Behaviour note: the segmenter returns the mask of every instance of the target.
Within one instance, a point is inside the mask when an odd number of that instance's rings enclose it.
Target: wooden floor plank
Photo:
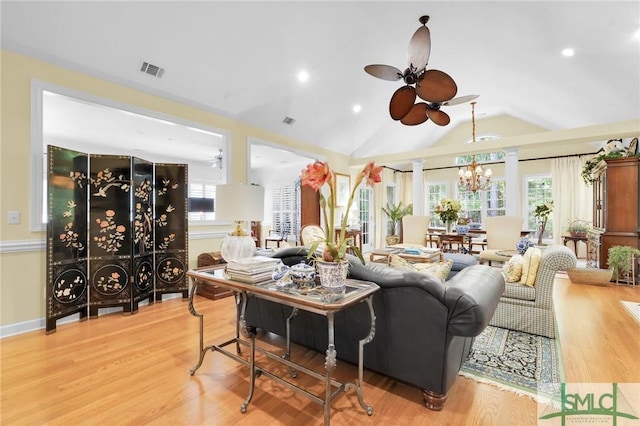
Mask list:
[[[56,333],[46,336],[42,330],[2,339],[0,345],[2,354],[0,424],[6,425],[257,425],[322,424],[323,415],[321,406],[264,377],[258,378],[255,394],[246,414],[240,413],[240,404],[246,399],[248,388],[248,369],[220,353],[208,353],[202,367],[191,377],[189,371],[198,361],[198,320],[188,313],[186,301],[171,299],[141,308],[136,315],[108,314],[89,321],[58,325]],[[640,301],[640,289],[626,286],[594,286],[573,284],[561,276],[556,281],[554,293],[564,368],[567,382],[623,382],[640,383],[640,326],[620,304],[619,300]],[[332,405],[332,423],[342,425],[412,425],[425,423],[459,425],[492,425],[513,424],[536,425],[538,405],[531,399],[459,376],[451,391],[443,412],[433,412],[424,407],[420,390],[365,369],[364,399],[375,408],[370,418],[360,407],[354,391],[341,396]],[[210,300],[197,296],[197,307],[205,316],[206,343],[219,342],[235,336],[235,303],[233,298]],[[324,364],[324,355],[294,346],[292,356],[320,371]],[[340,361],[336,374],[343,379],[357,377],[357,367]],[[323,387],[312,379],[300,374],[295,380],[320,393]],[[264,345],[279,345],[282,339],[263,334]]]

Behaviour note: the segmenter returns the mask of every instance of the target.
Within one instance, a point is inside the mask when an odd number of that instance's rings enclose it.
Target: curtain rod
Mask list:
[[[560,156],[542,157],[527,159],[518,159],[519,162],[544,160],[561,158],[576,157],[580,157],[588,155],[594,155],[598,153],[596,151],[595,153],[573,154],[562,155]],[[455,168],[460,168],[466,165],[455,165],[453,166],[447,166],[432,168],[426,168],[422,169],[423,173],[425,171],[441,170]],[[389,169],[395,172],[404,173],[413,173],[412,169],[407,171],[391,168],[393,167],[383,166],[384,168]],[[485,163],[480,163],[483,165],[490,165],[501,164],[504,162],[498,161],[497,162]]]

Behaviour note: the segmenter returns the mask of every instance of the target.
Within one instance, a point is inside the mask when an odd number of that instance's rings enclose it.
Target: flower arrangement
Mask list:
[[[325,243],[321,259],[328,262],[336,262],[344,260],[347,249],[351,249],[364,264],[364,260],[358,247],[354,245],[352,239],[345,239],[345,234],[348,222],[348,218],[357,188],[364,180],[368,186],[381,182],[382,167],[370,162],[359,172],[351,189],[341,224],[340,233],[335,241],[334,236],[334,227],[336,196],[336,182],[335,175],[326,162],[316,161],[303,170],[301,176],[301,184],[309,186],[319,193],[320,203],[325,226],[325,241],[317,241],[312,244],[308,255],[312,256],[322,242]],[[325,197],[320,190],[326,184],[329,189],[329,197]]]
[[[535,209],[533,214],[540,222],[538,238],[538,245],[542,245],[542,237],[545,230],[548,218],[550,217],[553,211],[553,201],[548,202],[537,205]]]
[[[461,209],[461,205],[459,201],[454,199],[441,199],[440,204],[435,206],[434,211],[436,213],[439,215],[441,220],[446,223],[451,222],[457,222],[458,218],[458,213]]]

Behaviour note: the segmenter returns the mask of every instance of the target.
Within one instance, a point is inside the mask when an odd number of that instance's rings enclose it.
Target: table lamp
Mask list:
[[[254,256],[256,248],[254,239],[242,229],[242,224],[246,221],[262,221],[264,210],[264,188],[260,186],[244,184],[226,184],[216,186],[216,201],[217,207],[216,220],[227,220],[236,222],[236,229],[224,238],[221,247],[221,255],[228,262]]]

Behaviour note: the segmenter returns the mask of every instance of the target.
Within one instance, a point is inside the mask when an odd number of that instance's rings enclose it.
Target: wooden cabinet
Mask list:
[[[203,282],[200,282],[196,294],[215,300],[232,295],[233,293],[231,290],[211,284],[207,284]],[[220,252],[201,253],[197,259],[197,267],[200,267],[216,265],[221,263],[225,263]]]
[[[631,246],[640,248],[640,159],[636,156],[623,158],[606,160],[607,166],[605,172],[594,182],[593,231],[589,233],[588,248],[588,265],[607,269],[607,258],[609,248],[615,245]]]

